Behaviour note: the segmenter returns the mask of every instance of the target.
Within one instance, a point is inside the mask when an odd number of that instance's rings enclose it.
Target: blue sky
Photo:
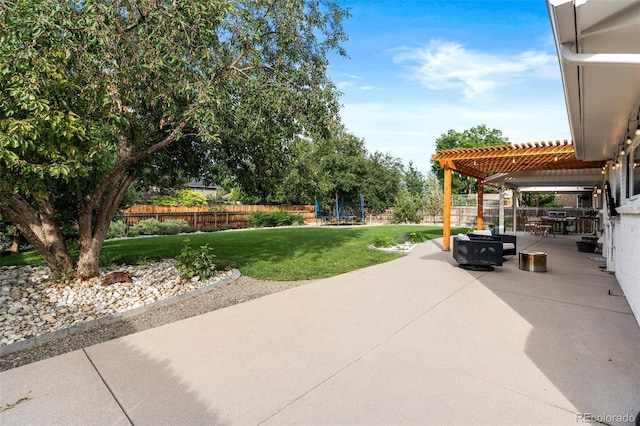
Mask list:
[[[462,1],[396,0],[343,0],[339,4],[350,9],[351,17],[343,23],[350,40],[344,45],[350,58],[331,57],[330,76],[342,93],[342,121],[351,133],[364,140],[369,152],[380,151],[402,159],[406,165],[410,160],[425,174],[430,167],[429,158],[435,151],[435,140],[450,129],[462,131],[481,124],[500,130],[513,143],[571,139],[565,106],[558,63],[545,0]]]

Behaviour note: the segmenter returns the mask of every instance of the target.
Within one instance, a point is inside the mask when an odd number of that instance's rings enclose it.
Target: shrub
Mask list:
[[[153,235],[158,234],[160,227],[160,223],[157,219],[151,218],[139,222],[132,227],[129,232],[135,235]]]
[[[405,234],[401,234],[403,235],[398,235],[394,236],[393,241],[393,245],[401,245],[407,242],[407,235]]]
[[[126,234],[126,228],[125,224],[121,221],[112,221],[109,226],[106,236],[107,239],[113,238],[124,237]]]
[[[180,219],[175,219],[171,220],[168,220],[160,223],[159,225],[158,234],[165,235],[173,235],[177,234],[181,232],[187,232],[190,228],[190,227],[187,221]]]
[[[290,214],[291,221],[291,225],[296,225],[296,226],[305,224],[305,220],[303,216],[300,214]]]
[[[395,246],[394,239],[388,236],[379,236],[374,239],[373,245],[376,247],[381,248],[387,248],[392,247],[394,244]]]
[[[267,212],[259,211],[255,211],[248,216],[247,221],[251,227],[259,228],[260,227],[269,226],[269,221]]]
[[[250,226],[258,228],[265,227],[287,226],[295,224],[296,225],[304,224],[304,219],[302,215],[298,214],[293,214],[283,210],[278,210],[269,212],[261,211],[257,211],[250,214],[247,219]]]
[[[392,223],[419,223],[422,219],[421,215],[419,211],[422,206],[422,200],[412,196],[408,191],[403,191],[396,199],[393,209]]]
[[[405,239],[411,243],[415,244],[423,242],[427,240],[425,236],[420,233],[414,232],[410,232],[405,235]]]
[[[203,195],[191,190],[180,190],[175,192],[174,196],[157,196],[150,199],[149,203],[153,205],[166,206],[198,206],[207,205],[207,199]]]
[[[177,201],[179,206],[207,206],[207,201],[206,197],[201,194],[191,190],[181,190],[176,192],[174,196]]]
[[[214,262],[215,256],[213,253],[213,249],[207,244],[196,249],[193,249],[190,244],[190,241],[187,237],[184,241],[184,246],[177,258],[178,262],[176,266],[181,271],[181,275],[185,278],[190,278],[197,276],[203,280],[213,275],[216,270],[216,266]]]
[[[149,200],[149,204],[153,205],[164,206],[178,206],[178,202],[175,198],[170,196],[165,195],[163,196],[157,196],[153,197]]]

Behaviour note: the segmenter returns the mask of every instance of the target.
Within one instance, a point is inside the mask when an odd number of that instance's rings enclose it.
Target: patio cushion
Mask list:
[[[503,251],[511,250],[515,250],[515,244],[513,243],[503,243]]]
[[[491,230],[475,230],[471,232],[471,234],[489,236],[493,235],[492,234]]]
[[[469,241],[471,239],[465,234],[460,234],[462,233],[458,234],[458,236],[457,236],[459,240],[465,241]]]

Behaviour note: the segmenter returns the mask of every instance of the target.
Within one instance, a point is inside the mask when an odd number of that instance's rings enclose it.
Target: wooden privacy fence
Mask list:
[[[128,228],[143,220],[153,218],[161,222],[168,220],[185,220],[189,225],[197,230],[209,228],[244,228],[248,226],[247,219],[252,212],[259,211],[273,211],[282,210],[302,215],[306,223],[314,223],[314,205],[278,206],[248,205],[227,205],[212,207],[205,206],[201,207],[179,207],[144,205],[135,205],[130,208],[122,211],[122,220]]]

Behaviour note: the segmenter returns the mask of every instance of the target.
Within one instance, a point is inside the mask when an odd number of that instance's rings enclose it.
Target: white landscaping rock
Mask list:
[[[175,267],[176,262],[173,258],[157,262],[138,266],[124,265],[101,268],[99,277],[84,281],[78,281],[67,284],[53,282],[49,268],[44,266],[34,267],[0,267],[0,347],[41,335],[140,307],[154,302],[183,294],[189,291],[207,286],[231,276],[231,271],[218,272],[206,280],[183,280]],[[132,277],[132,283],[114,283],[107,286],[101,286],[103,277],[112,272],[127,271]]]

